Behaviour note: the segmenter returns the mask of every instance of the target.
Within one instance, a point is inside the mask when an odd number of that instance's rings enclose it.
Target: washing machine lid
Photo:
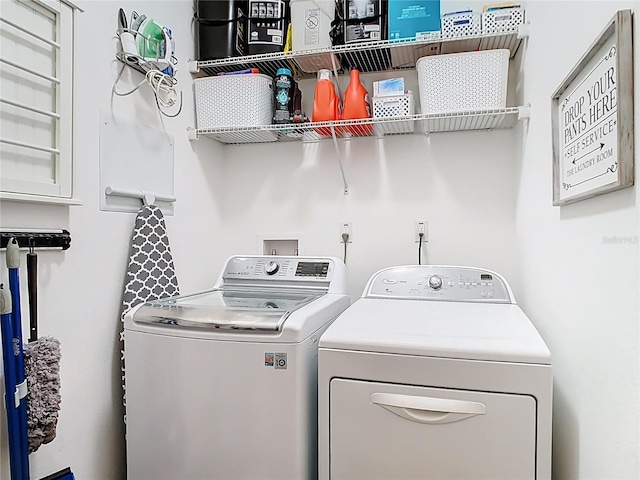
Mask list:
[[[544,364],[551,364],[550,353],[543,340],[523,311],[515,304],[450,302],[444,301],[428,301],[413,299],[390,299],[360,298],[338,317],[321,337],[320,348],[413,355],[444,358]]]
[[[295,311],[322,296],[320,292],[300,292],[248,290],[219,288],[195,294],[148,302],[140,306],[133,315],[133,321],[140,323],[161,324],[165,326],[186,327],[205,329],[218,329],[238,331],[257,331],[276,332],[281,330],[287,318]]]

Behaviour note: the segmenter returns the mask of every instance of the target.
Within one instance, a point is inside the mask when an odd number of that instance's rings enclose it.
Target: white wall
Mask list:
[[[236,252],[256,253],[256,235],[298,233],[302,235],[303,254],[343,256],[339,226],[340,222],[351,222],[353,226],[353,242],[348,245],[347,259],[349,292],[354,299],[360,295],[367,279],[377,270],[392,265],[417,263],[417,245],[414,241],[414,221],[429,220],[429,242],[422,260],[431,263],[452,263],[476,265],[501,271],[516,283],[514,235],[515,195],[513,184],[515,173],[515,146],[513,132],[496,131],[489,133],[468,133],[399,137],[382,140],[363,139],[341,144],[350,191],[347,196],[342,193],[343,185],[332,142],[304,145],[298,143],[263,146],[227,146],[224,153],[223,235],[221,241],[221,257]]]
[[[69,228],[74,241],[67,253],[40,253],[41,334],[59,337],[63,345],[62,380],[63,401],[57,439],[30,457],[34,479],[70,464],[78,478],[94,480],[124,478],[124,465],[120,397],[118,339],[120,300],[134,215],[99,211],[99,111],[111,109],[110,90],[119,66],[113,59],[113,42],[118,7],[145,13],[173,28],[180,61],[178,77],[186,102],[180,117],[164,121],[175,140],[175,216],[166,219],[182,291],[204,288],[211,284],[229,254],[257,252],[257,234],[302,233],[304,254],[342,256],[338,224],[343,221],[353,222],[353,241],[348,250],[349,291],[355,300],[374,271],[390,265],[417,263],[417,247],[412,238],[415,220],[429,220],[430,240],[425,250],[427,262],[475,265],[494,269],[505,275],[552,350],[556,374],[555,478],[638,478],[638,244],[604,245],[603,236],[638,235],[638,212],[635,187],[560,209],[551,205],[550,94],[615,10],[637,2],[529,2],[532,36],[522,58],[525,82],[511,88],[510,105],[523,97],[534,109],[527,130],[434,134],[341,142],[351,193],[345,197],[332,143],[222,146],[205,138],[188,144],[184,128],[194,125],[193,98],[186,60],[194,56],[190,29],[192,1],[161,2],[82,1],[85,12],[79,16],[76,143],[78,196],[84,201],[81,207],[50,207],[2,202],[1,227]],[[140,92],[113,101],[114,116],[161,129],[149,92]],[[122,89],[139,82],[139,74],[126,72]],[[3,445],[2,479],[7,476],[6,441]],[[578,15],[582,22],[566,22]]]
[[[618,9],[635,8],[635,119],[636,163],[638,159],[639,84],[637,69],[640,47],[638,40],[638,1],[563,2],[528,2],[527,16],[531,23],[531,35],[524,56],[524,97],[532,106],[532,117],[526,133],[524,155],[518,159],[516,233],[521,281],[520,302],[547,341],[552,353],[555,379],[554,406],[554,479],[630,479],[639,477],[639,355],[638,210],[637,186],[562,207],[552,207],[551,95]],[[606,243],[615,237],[632,237],[629,243]]]
[[[222,167],[224,172],[223,209],[223,239],[218,254],[220,260],[234,253],[261,253],[262,246],[257,237],[298,235],[302,240],[302,254],[343,256],[340,222],[352,223],[352,240],[347,250],[348,288],[353,301],[360,296],[366,282],[373,273],[387,266],[418,263],[418,245],[414,242],[416,221],[428,220],[429,240],[422,250],[422,262],[479,266],[499,271],[509,280],[517,297],[519,283],[514,232],[516,193],[517,156],[521,150],[518,136],[508,129],[489,132],[466,132],[388,137],[383,140],[367,138],[338,142],[350,194],[343,195],[343,182],[334,144],[329,140],[314,144],[286,143],[267,145],[225,146]],[[414,92],[416,107],[419,111],[418,79],[415,70],[360,75],[363,83],[371,93],[373,80],[403,76],[406,87]],[[304,112],[311,117],[315,79],[300,81]],[[480,12],[483,3],[478,1],[442,0],[441,12],[472,8]],[[518,78],[510,74],[507,105],[519,105]],[[349,75],[340,78],[342,92],[348,87]]]
[[[32,478],[39,478],[70,465],[78,479],[95,480],[124,478],[124,442],[121,403],[119,339],[120,306],[134,214],[99,211],[99,111],[112,112],[115,118],[162,130],[151,91],[146,87],[127,97],[115,98],[111,107],[111,88],[120,66],[114,59],[118,8],[147,14],[173,30],[179,60],[177,77],[184,96],[183,110],[178,118],[164,120],[168,133],[174,137],[176,215],[165,217],[180,286],[183,291],[205,288],[211,284],[220,267],[208,253],[218,247],[220,212],[216,192],[220,190],[219,150],[213,142],[205,150],[202,144],[188,142],[185,128],[194,123],[192,81],[185,62],[194,56],[191,29],[192,1],[148,2],[85,1],[80,3],[85,12],[78,15],[76,79],[76,147],[77,195],[84,203],[77,208],[2,202],[0,226],[15,228],[67,228],[72,234],[72,246],[67,252],[39,252],[39,287],[40,335],[52,335],[60,339],[62,346],[61,381],[62,403],[56,439],[30,456]],[[138,72],[126,71],[119,85],[121,92],[130,89],[143,78]],[[2,444],[3,458],[0,477],[9,479],[5,437]]]

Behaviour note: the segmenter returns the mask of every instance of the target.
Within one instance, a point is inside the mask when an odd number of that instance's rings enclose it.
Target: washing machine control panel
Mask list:
[[[223,280],[235,283],[262,281],[272,282],[277,281],[327,283],[331,281],[335,268],[334,260],[330,258],[325,258],[273,256],[250,256],[246,257],[233,257],[228,261],[223,274]]]
[[[501,276],[493,272],[472,267],[428,266],[406,266],[389,268],[379,272],[371,278],[363,296],[377,298],[375,297],[450,301],[500,303],[515,303],[507,283]]]

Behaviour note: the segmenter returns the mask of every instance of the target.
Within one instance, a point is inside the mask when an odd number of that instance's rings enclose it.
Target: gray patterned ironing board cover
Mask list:
[[[160,208],[154,205],[145,205],[139,211],[136,218],[132,236],[130,254],[125,279],[120,327],[121,359],[121,366],[123,393],[123,404],[126,408],[124,340],[124,318],[127,311],[141,303],[179,295],[179,288],[164,219]]]

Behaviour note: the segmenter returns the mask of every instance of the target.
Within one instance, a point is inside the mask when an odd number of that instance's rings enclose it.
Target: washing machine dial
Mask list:
[[[273,275],[278,272],[278,271],[280,267],[279,263],[275,261],[270,261],[266,264],[265,269],[265,273],[268,275]]]
[[[430,287],[435,290],[439,290],[442,286],[443,283],[441,278],[436,275],[434,275],[429,278],[428,282]]]

